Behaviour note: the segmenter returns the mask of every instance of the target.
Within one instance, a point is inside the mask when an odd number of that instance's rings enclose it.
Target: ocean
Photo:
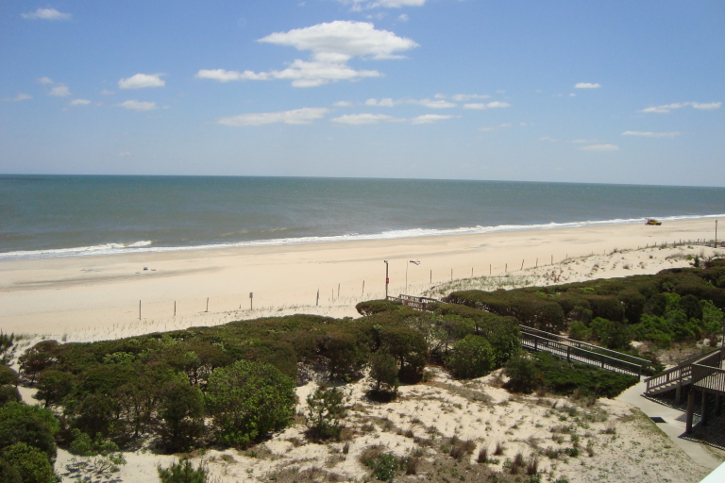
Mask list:
[[[725,216],[725,188],[450,180],[250,177],[97,176],[42,176],[0,175],[0,259],[77,256],[224,247],[392,238],[581,226],[591,224],[642,223],[647,216],[663,220]]]

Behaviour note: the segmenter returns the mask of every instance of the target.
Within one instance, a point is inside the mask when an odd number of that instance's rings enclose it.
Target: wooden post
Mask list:
[[[522,259],[522,262],[520,270],[523,270],[524,262],[525,260]]]
[[[701,409],[701,423],[703,426],[707,426],[707,392],[704,390],[702,390]]]
[[[551,255],[551,263],[549,264],[553,265],[553,255]]]
[[[489,275],[493,274],[492,273],[492,264],[489,264]]]
[[[507,262],[505,265],[505,273],[507,273]]]
[[[338,300],[340,296],[340,283],[338,283],[338,287],[337,294]]]
[[[693,422],[694,400],[695,396],[694,393],[694,388],[691,389],[688,395],[688,398],[686,414],[686,433],[691,435],[692,431]]]
[[[142,303],[140,299],[139,304],[139,320],[142,320]]]
[[[432,284],[432,268],[430,271],[430,279],[429,283]]]
[[[206,308],[206,312],[209,312],[209,297],[207,297]]]
[[[538,258],[536,258],[535,268],[538,268]]]
[[[451,276],[451,282],[453,279],[453,270],[451,267],[451,274],[450,278]]]
[[[320,305],[319,304],[319,288],[317,291],[316,302],[316,306]]]
[[[472,266],[471,273],[471,280],[473,277],[474,268]]]
[[[250,311],[253,311],[253,292],[251,292],[249,293],[250,303]]]
[[[362,291],[361,295],[364,296],[365,288],[365,280],[363,280],[362,283]]]

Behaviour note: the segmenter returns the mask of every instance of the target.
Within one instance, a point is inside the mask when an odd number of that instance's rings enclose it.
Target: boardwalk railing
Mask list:
[[[651,367],[651,361],[601,347],[540,330],[524,325],[519,325],[521,332],[558,342],[586,351],[602,355],[608,357],[624,361],[634,365],[638,365],[644,369]]]
[[[674,367],[660,373],[645,380],[646,384],[645,394],[649,394],[667,386],[675,387],[677,385],[683,385],[693,383],[693,370],[695,366],[702,367],[719,367],[721,358],[721,349],[716,349],[704,355],[700,354],[684,361]],[[704,373],[700,371],[697,376],[699,377]]]
[[[400,294],[398,297],[388,296],[387,299],[389,301],[399,302],[414,309],[424,311],[428,310],[428,305],[432,303],[442,303],[441,301],[433,298],[426,297],[422,297]]]
[[[642,365],[633,363],[598,353],[589,351],[566,343],[556,341],[526,332],[522,332],[522,347],[535,351],[544,351],[573,363],[574,362],[596,366],[609,371],[632,375],[640,378],[642,371]]]

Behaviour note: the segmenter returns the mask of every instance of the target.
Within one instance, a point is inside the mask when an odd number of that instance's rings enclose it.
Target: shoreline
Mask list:
[[[665,268],[690,265],[686,258],[670,258],[685,249],[650,250],[650,254],[626,254],[631,260],[605,270],[604,258],[611,259],[614,251],[635,250],[676,241],[713,238],[711,218],[670,222],[658,227],[633,224],[514,231],[479,234],[252,247],[61,258],[0,260],[0,329],[6,333],[43,335],[70,340],[110,339],[144,333],[226,323],[230,321],[303,312],[338,317],[358,317],[353,305],[361,301],[384,297],[385,260],[389,260],[390,294],[422,294],[441,284],[472,279],[489,280],[498,277],[526,276],[539,283],[550,270],[563,270],[558,283],[586,278],[605,278],[655,272]],[[562,264],[565,259],[600,256],[603,260],[587,262]],[[710,256],[713,250],[693,245],[689,255]],[[421,265],[410,264],[408,260],[421,260]],[[142,312],[139,319],[139,300]]]
[[[291,246],[312,244],[339,243],[385,240],[390,241],[434,237],[495,234],[499,233],[609,226],[629,225],[646,222],[647,217],[639,218],[559,222],[525,225],[513,225],[477,226],[439,229],[417,228],[391,230],[372,234],[363,234],[355,233],[340,235],[316,236],[252,240],[224,243],[214,243],[185,246],[153,246],[153,240],[142,240],[131,242],[108,242],[99,245],[0,252],[0,262],[6,260],[22,260],[124,255],[179,252],[206,250],[220,250],[244,248]],[[683,221],[709,220],[721,218],[725,218],[725,214],[709,214],[705,215],[674,215],[653,217],[662,222],[669,223]]]

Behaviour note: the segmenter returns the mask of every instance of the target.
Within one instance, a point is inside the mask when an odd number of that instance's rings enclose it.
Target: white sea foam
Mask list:
[[[48,258],[157,252],[164,252],[261,246],[273,246],[314,243],[393,239],[453,235],[480,234],[509,231],[568,228],[576,228],[590,226],[644,223],[647,218],[632,218],[628,219],[619,219],[522,225],[477,226],[446,229],[432,229],[418,228],[386,231],[374,234],[365,234],[353,233],[341,235],[312,237],[284,238],[186,246],[155,246],[152,241],[147,240],[130,243],[110,243],[92,246],[28,251],[19,251],[0,253],[0,259]],[[712,215],[682,216],[672,216],[654,217],[658,220],[665,222],[683,220],[724,218],[725,214],[714,214]]]

